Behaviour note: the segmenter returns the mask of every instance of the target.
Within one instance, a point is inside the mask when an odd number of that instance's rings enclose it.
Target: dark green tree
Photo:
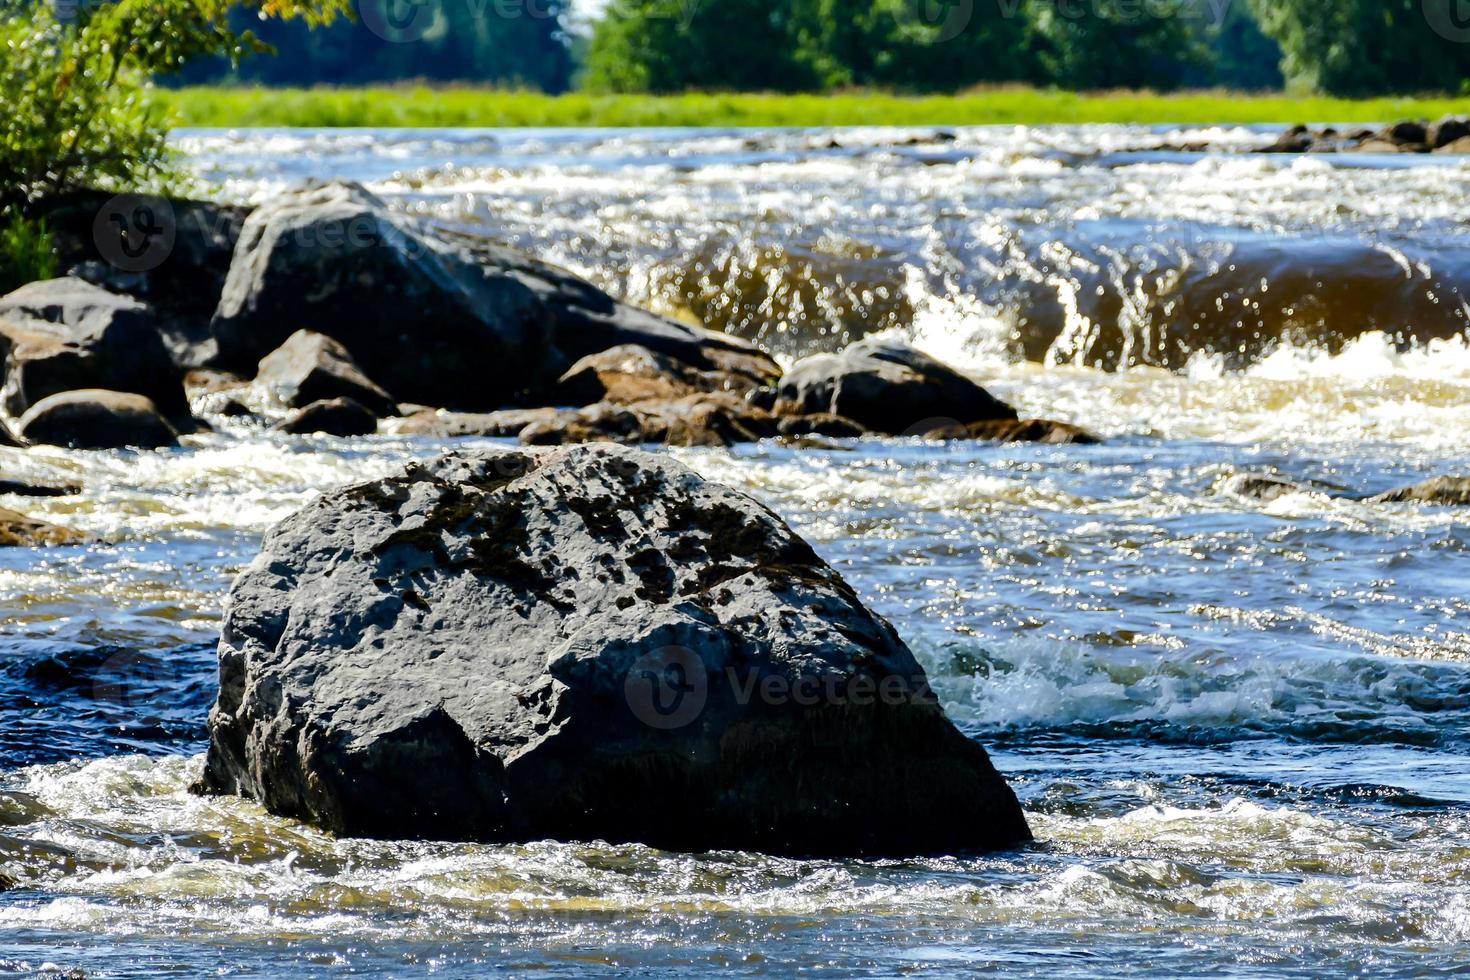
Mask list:
[[[800,44],[800,13],[791,0],[617,0],[597,26],[587,55],[586,86],[603,91],[668,93],[691,89],[801,91],[816,89],[825,82],[810,49]]]
[[[1470,76],[1470,21],[1464,20],[1462,0],[1336,0],[1326,3],[1303,0],[1252,0],[1253,8],[1266,30],[1280,45],[1284,53],[1283,70],[1292,84],[1335,95],[1356,96],[1390,93],[1456,92],[1465,90]]]
[[[1208,62],[1208,52],[1196,27],[1198,14],[1193,5],[1181,3],[1163,5],[1110,0],[1033,0],[1031,7],[1041,47],[1041,64],[1048,80],[1069,89],[1146,88],[1167,89],[1179,87]]]

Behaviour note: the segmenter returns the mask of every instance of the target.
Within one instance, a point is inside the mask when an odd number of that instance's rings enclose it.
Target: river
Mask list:
[[[806,861],[743,853],[688,855],[598,844],[450,845],[339,840],[239,801],[188,795],[201,764],[222,598],[267,528],[324,489],[379,474],[452,445],[438,440],[290,438],[235,424],[159,453],[0,450],[6,476],[81,482],[79,496],[0,502],[104,538],[86,550],[0,551],[0,869],[17,887],[0,895],[0,975],[78,969],[90,976],[693,973],[888,975],[994,970],[1022,976],[1447,975],[1470,963],[1470,517],[1461,511],[1290,494],[1265,503],[1229,492],[1230,476],[1268,470],[1368,493],[1470,468],[1470,162],[1460,158],[1265,156],[1239,152],[1271,138],[1251,129],[1005,128],[934,131],[184,131],[174,140],[213,194],[253,202],[306,177],[348,177],[431,221],[504,239],[579,272],[620,297],[755,339],[784,360],[889,330],[966,369],[1027,413],[1077,422],[1109,438],[1103,446],[1005,446],[872,440],[814,449],[770,444],[672,452],[700,472],[756,496],[789,520],[912,645],[957,724],[987,746],[1022,798],[1039,843],[1015,853],[928,861]]]

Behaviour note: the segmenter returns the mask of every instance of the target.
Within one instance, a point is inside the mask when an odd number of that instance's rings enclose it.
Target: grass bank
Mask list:
[[[696,94],[669,96],[548,95],[470,88],[263,89],[210,87],[160,91],[156,94],[183,126],[210,127],[289,126],[314,127],[568,127],[934,125],[1106,123],[1168,124],[1337,122],[1368,123],[1470,112],[1470,98],[1354,100],[1213,92],[1161,95],[1149,93],[1070,93],[1021,88],[989,89],[942,97],[911,97],[869,93],[846,93],[830,95]]]

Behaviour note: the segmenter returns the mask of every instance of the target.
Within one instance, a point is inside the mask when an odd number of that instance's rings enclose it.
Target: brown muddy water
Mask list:
[[[506,974],[946,975],[981,970],[1030,975],[1449,976],[1470,962],[1470,514],[1295,494],[1262,504],[1222,488],[1232,474],[1273,469],[1370,493],[1445,472],[1470,473],[1470,161],[1249,156],[1263,132],[1084,128],[773,132],[193,131],[176,138],[214,194],[251,201],[304,177],[349,177],[442,224],[499,237],[579,271],[622,297],[754,338],[785,359],[888,330],[966,368],[1026,411],[1084,424],[1111,438],[1103,447],[948,445],[872,439],[819,450],[770,444],[675,453],[701,472],[757,496],[791,521],[911,643],[957,723],[989,747],[1027,806],[1039,843],[1011,854],[926,861],[799,861],[746,853],[686,855],[585,843],[506,847],[338,840],[238,801],[190,797],[184,789],[200,766],[222,596],[268,527],[323,489],[382,473],[451,445],[429,440],[288,438],[237,425],[160,454],[0,450],[6,475],[82,482],[80,497],[0,502],[98,534],[108,543],[81,550],[0,552],[0,870],[17,885],[0,896],[0,975],[82,969],[88,976]],[[1202,140],[1218,148],[1202,155],[1157,149]]]

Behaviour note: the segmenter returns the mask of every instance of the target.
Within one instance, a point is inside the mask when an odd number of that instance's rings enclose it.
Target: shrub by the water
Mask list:
[[[29,219],[17,214],[0,218],[0,294],[5,294],[29,282],[53,278],[59,273],[59,261],[55,251],[52,234],[45,221]]]

